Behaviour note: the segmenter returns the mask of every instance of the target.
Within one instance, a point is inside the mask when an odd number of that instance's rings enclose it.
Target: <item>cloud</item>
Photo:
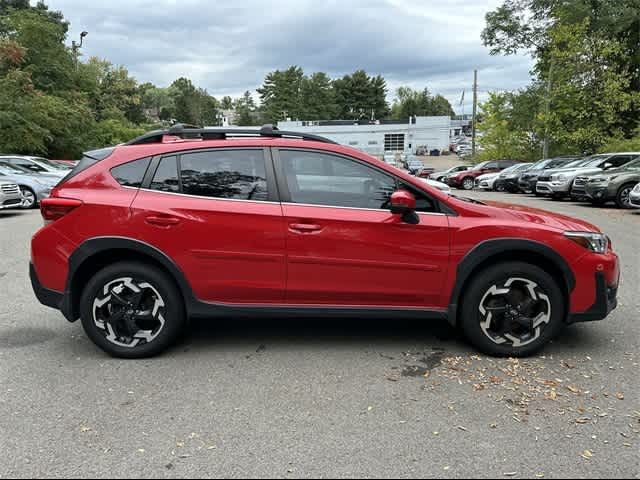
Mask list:
[[[456,107],[462,89],[471,90],[474,67],[479,70],[480,99],[485,98],[487,91],[519,89],[528,83],[531,60],[525,57],[491,57],[480,39],[485,14],[500,1],[454,0],[444,2],[433,0],[314,0],[231,1],[227,0],[111,0],[107,2],[87,2],[83,0],[49,0],[50,8],[62,11],[71,24],[70,38],[76,38],[81,30],[89,31],[83,51],[84,56],[99,56],[127,67],[137,79],[165,86],[180,76],[186,76],[215,96],[238,95],[247,90],[255,91],[269,71],[299,64],[308,73],[322,70],[335,78],[362,68],[372,75],[384,75],[389,85],[391,98],[397,86],[428,87],[432,92],[444,94]]]

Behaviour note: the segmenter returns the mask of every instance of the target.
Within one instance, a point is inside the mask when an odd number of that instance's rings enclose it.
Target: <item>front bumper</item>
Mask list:
[[[640,208],[640,192],[638,192],[632,191],[629,198],[630,200],[630,206],[634,208]]]
[[[571,186],[571,182],[565,182],[561,183],[559,182],[543,181],[539,181],[536,185],[536,191],[541,194],[545,195],[562,194],[568,194],[570,190]]]
[[[610,200],[612,196],[609,193],[607,184],[594,183],[590,183],[586,185],[585,191],[586,197],[591,200],[602,201]]]
[[[596,287],[596,300],[592,307],[586,311],[581,313],[576,313],[569,315],[568,323],[574,323],[604,320],[618,305],[617,297],[618,289],[618,282],[612,285],[608,285],[604,273],[598,272],[595,279]]]
[[[22,197],[20,196],[11,197],[5,196],[0,196],[0,210],[20,207],[22,204]]]

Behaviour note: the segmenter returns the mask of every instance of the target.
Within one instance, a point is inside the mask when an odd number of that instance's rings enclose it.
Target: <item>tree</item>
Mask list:
[[[236,124],[243,126],[251,126],[256,124],[256,120],[255,116],[256,106],[250,91],[246,91],[243,96],[236,100],[235,105]]]
[[[317,72],[308,77],[304,77],[302,83],[302,95],[303,111],[301,116],[306,120],[328,120],[334,118],[336,114],[337,108],[334,91],[331,80],[327,74],[323,72]]]
[[[224,96],[220,101],[220,108],[223,110],[229,110],[233,109],[233,106],[234,102],[231,96]]]
[[[422,92],[406,87],[399,87],[396,92],[396,99],[393,105],[392,110],[393,117],[397,119],[407,119],[413,116],[446,116],[453,117],[455,113],[449,101],[441,95],[436,95],[434,98],[426,87]]]
[[[189,78],[179,78],[171,84],[168,91],[174,106],[174,117],[178,122],[199,125],[215,125],[217,121],[218,102],[204,90],[195,87]]]
[[[262,88],[256,89],[260,96],[263,112],[269,122],[276,123],[287,118],[301,118],[303,113],[302,103],[302,86],[304,78],[304,71],[299,67],[293,66],[283,71],[277,70],[266,75]]]

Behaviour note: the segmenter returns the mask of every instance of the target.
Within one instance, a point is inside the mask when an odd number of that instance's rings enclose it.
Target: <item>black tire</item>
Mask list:
[[[462,306],[458,323],[468,341],[485,354],[502,357],[523,357],[531,355],[543,348],[549,341],[556,337],[565,325],[566,301],[564,293],[552,276],[537,266],[522,262],[505,262],[487,268],[474,276],[466,289],[460,302]],[[500,302],[510,305],[506,300],[512,293],[505,295],[491,293],[493,288],[497,288],[496,292],[501,292],[510,281],[517,298],[529,297],[533,303],[529,303],[525,298],[522,304],[514,303],[515,307],[500,306]],[[506,315],[517,314],[518,318],[529,322],[530,328],[525,328]],[[515,331],[503,332],[500,327],[507,327],[514,324]],[[525,310],[528,315],[517,313],[516,308],[526,308],[522,305],[528,305]],[[536,298],[531,294],[529,285],[535,285],[533,289]],[[534,328],[535,320],[542,322]],[[495,317],[488,317],[495,314],[490,309],[496,309]],[[497,302],[495,306],[486,303]],[[506,309],[501,314],[498,309]],[[518,279],[526,280],[529,284]],[[535,310],[528,311],[529,307]],[[519,335],[518,339],[511,340]]]
[[[466,177],[462,180],[461,185],[462,189],[469,191],[469,190],[473,190],[473,189],[475,185],[475,181],[473,177]]]
[[[630,194],[637,183],[638,182],[628,183],[621,186],[618,191],[616,195],[615,202],[618,208],[624,209],[628,209],[632,208],[630,204],[629,197]]]
[[[29,187],[21,185],[19,188],[23,197],[23,203],[21,208],[26,209],[34,209],[38,207],[38,202],[37,197],[34,191]],[[26,203],[28,198],[30,203]]]
[[[110,355],[119,358],[134,359],[147,358],[160,354],[172,345],[180,336],[185,327],[186,321],[185,308],[181,294],[172,279],[160,269],[144,263],[124,261],[113,264],[101,270],[93,276],[84,289],[80,301],[80,309],[82,325],[87,335],[97,346]],[[147,297],[145,306],[137,306],[145,311],[134,310],[130,302],[127,307],[121,300],[127,301],[126,292],[119,291],[115,296],[115,290],[128,284],[144,288],[142,296]],[[106,309],[112,309],[126,316],[113,323],[106,321],[102,322],[103,328],[98,327],[98,316]],[[115,337],[121,333],[116,327],[141,329],[130,337]],[[111,301],[99,307],[94,318],[94,305],[108,298],[117,297],[119,301]],[[113,283],[114,287],[108,288],[110,283],[131,278],[131,282]],[[151,332],[148,336],[152,340],[135,338],[143,334]],[[147,324],[151,330],[144,329],[138,322],[152,322]],[[126,344],[129,340],[129,346],[122,346],[113,342]],[[111,310],[108,314],[115,316]],[[115,338],[108,339],[109,335]]]
[[[561,201],[565,198],[565,194],[559,193],[553,193],[551,196],[552,200]]]

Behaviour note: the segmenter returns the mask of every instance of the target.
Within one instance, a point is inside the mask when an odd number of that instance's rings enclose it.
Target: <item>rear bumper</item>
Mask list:
[[[608,285],[604,273],[598,272],[595,279],[596,289],[596,300],[592,307],[583,313],[576,313],[569,315],[568,323],[572,323],[596,321],[605,319],[618,305],[617,296],[618,288],[618,284],[612,285]]]
[[[30,277],[33,290],[37,298],[41,304],[60,311],[69,322],[73,322],[76,320],[73,316],[70,304],[70,297],[66,292],[64,293],[49,289],[43,286],[32,263],[29,264]]]
[[[39,279],[33,264],[29,263],[29,270],[32,287],[35,294],[40,303],[44,305],[56,309],[60,311],[64,296],[63,293],[48,289],[43,286]]]

